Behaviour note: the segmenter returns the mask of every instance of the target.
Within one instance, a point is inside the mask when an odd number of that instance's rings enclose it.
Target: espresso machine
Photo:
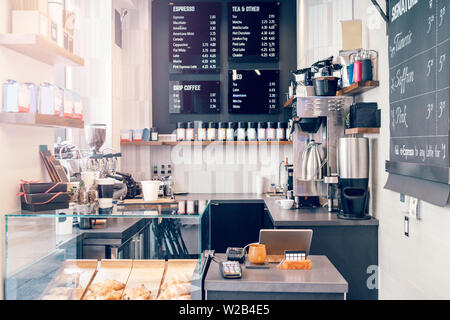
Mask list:
[[[294,186],[295,208],[328,206],[330,212],[340,211],[339,205],[338,146],[339,139],[345,136],[345,117],[353,102],[353,98],[344,96],[340,97],[303,97],[297,99],[297,116],[294,120],[293,137],[294,165]]]

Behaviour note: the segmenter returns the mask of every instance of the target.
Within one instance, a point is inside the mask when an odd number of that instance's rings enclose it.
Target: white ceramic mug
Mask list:
[[[159,189],[162,182],[158,181],[141,181],[144,199],[144,201],[154,201],[158,200]]]
[[[283,209],[288,210],[292,208],[294,204],[294,200],[284,199],[286,200],[277,200],[277,202],[281,207]]]

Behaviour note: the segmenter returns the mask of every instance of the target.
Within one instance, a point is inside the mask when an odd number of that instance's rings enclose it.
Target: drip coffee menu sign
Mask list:
[[[229,49],[229,61],[234,62],[275,62],[279,60],[279,2],[230,2],[228,6]]]
[[[248,114],[273,114],[279,112],[279,70],[233,70],[229,72],[229,113]]]
[[[216,81],[169,81],[169,110],[171,114],[190,114],[195,113],[199,114],[212,113],[220,113],[220,82]]]
[[[390,130],[391,134],[390,155],[391,161],[411,163],[443,167],[449,167],[449,118],[450,74],[450,3],[446,0],[435,0],[421,1],[415,0],[403,1],[395,0],[390,2],[389,47],[390,73]]]
[[[220,66],[220,28],[221,4],[216,2],[178,2],[169,4],[169,73],[219,72]]]

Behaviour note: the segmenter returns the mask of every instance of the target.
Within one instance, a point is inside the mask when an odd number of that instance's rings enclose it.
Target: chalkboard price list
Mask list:
[[[450,27],[448,14],[449,4],[447,0],[431,0],[425,1],[411,0],[409,1],[394,1],[390,3],[389,48],[390,70],[390,108],[391,118],[390,125],[391,139],[390,156],[392,161],[415,163],[445,167],[449,166],[449,115],[450,81],[450,65],[448,61],[450,54]]]
[[[229,113],[252,114],[273,114],[279,112],[279,70],[233,70],[229,72]]]
[[[279,61],[279,2],[234,2],[229,4],[228,10],[230,19],[229,24],[229,60],[233,62],[250,62]]]
[[[169,81],[169,110],[171,114],[189,114],[194,113],[199,114],[216,113],[220,113],[220,82],[216,81]]]
[[[218,72],[220,68],[220,27],[221,7],[220,3],[212,2],[197,3],[187,2],[169,3],[169,26],[170,30],[169,35],[169,72],[174,73],[211,72]]]

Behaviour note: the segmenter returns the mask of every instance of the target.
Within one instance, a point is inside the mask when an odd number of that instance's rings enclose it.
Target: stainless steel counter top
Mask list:
[[[271,264],[269,269],[247,269],[242,265],[242,279],[224,279],[221,275],[219,268],[219,264],[215,262],[211,262],[205,282],[205,291],[224,291],[271,292],[284,292],[307,293],[348,293],[348,283],[329,260],[326,256],[309,256],[312,262],[312,270],[279,270],[276,268],[277,264]],[[221,260],[225,260],[225,255],[217,254],[216,257]]]

